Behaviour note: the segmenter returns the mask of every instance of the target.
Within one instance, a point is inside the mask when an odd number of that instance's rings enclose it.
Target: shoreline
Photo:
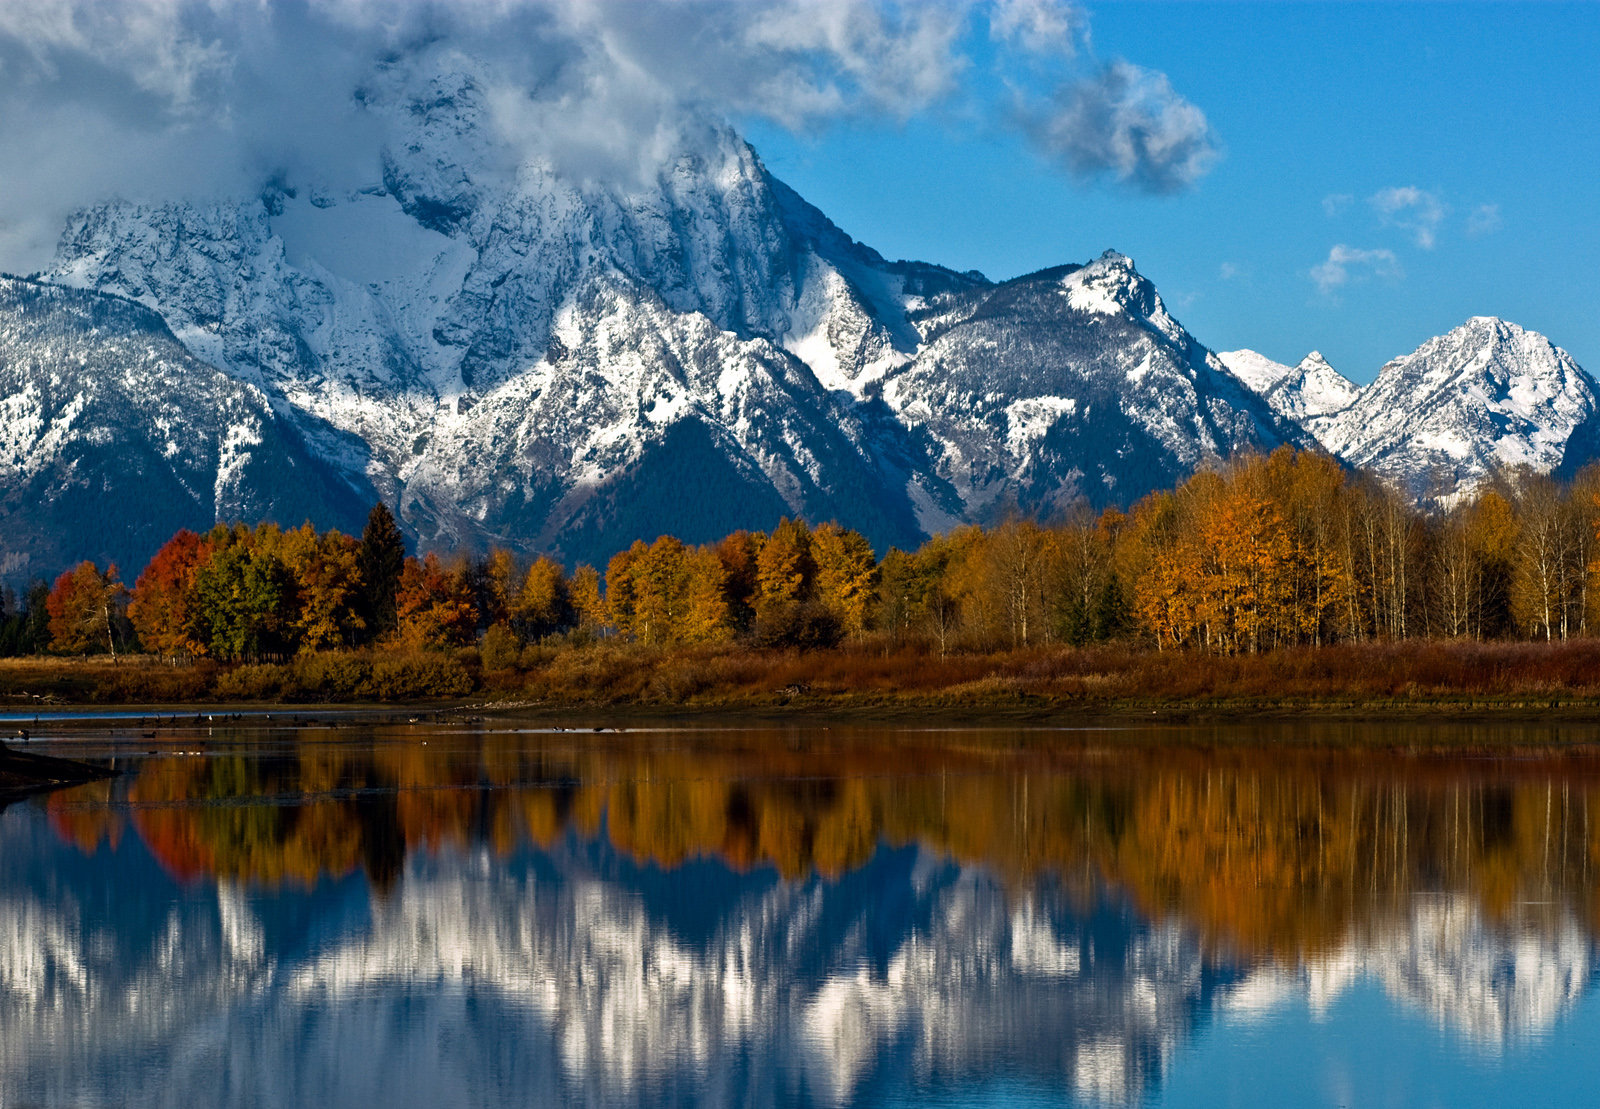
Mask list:
[[[1600,724],[1600,698],[1372,700],[1282,698],[1270,700],[1096,701],[1045,698],[947,701],[934,698],[858,698],[847,696],[781,700],[625,701],[582,700],[560,701],[470,698],[401,702],[353,701],[296,701],[139,703],[56,702],[15,708],[0,701],[0,728],[36,721],[39,729],[80,722],[134,725],[169,716],[175,726],[268,723],[281,727],[307,727],[342,720],[364,723],[394,724],[494,718],[541,722],[669,724],[686,721],[720,720],[740,724],[789,725],[827,722],[900,725],[920,721],[933,725],[1071,726],[1095,721],[1154,724],[1447,722]],[[45,740],[49,733],[40,729],[34,737]]]
[[[0,743],[0,809],[9,801],[32,793],[66,787],[114,777],[117,771],[78,761],[18,750],[6,743]]]

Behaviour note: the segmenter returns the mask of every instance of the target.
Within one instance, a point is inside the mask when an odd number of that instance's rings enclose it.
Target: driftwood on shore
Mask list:
[[[18,751],[0,743],[0,795],[15,792],[25,792],[75,784],[112,777],[114,772],[104,768],[77,761]]]

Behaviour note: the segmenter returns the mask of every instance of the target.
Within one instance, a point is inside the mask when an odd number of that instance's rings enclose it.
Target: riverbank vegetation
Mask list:
[[[1445,509],[1428,509],[1320,454],[1283,450],[1200,473],[1131,507],[1044,523],[1019,518],[939,535],[915,551],[874,552],[864,536],[836,524],[783,520],[770,533],[738,532],[699,546],[666,535],[617,553],[602,570],[498,549],[480,557],[407,556],[395,519],[379,505],[361,538],[266,523],[176,534],[127,588],[116,569],[85,562],[7,602],[0,650],[39,658],[0,668],[0,693],[100,701],[448,699],[480,694],[533,701],[765,703],[835,697],[973,702],[1042,698],[1066,701],[1594,697],[1600,694],[1600,588],[1600,471],[1587,471],[1565,484],[1531,473],[1510,474]]]

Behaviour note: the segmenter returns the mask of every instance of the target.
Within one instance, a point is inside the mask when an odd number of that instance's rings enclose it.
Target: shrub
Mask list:
[[[441,654],[419,653],[397,657],[379,658],[372,666],[370,686],[373,694],[378,700],[393,701],[414,698],[438,698],[463,696],[473,689],[472,679],[464,666],[457,659]]]
[[[298,656],[293,665],[297,691],[303,697],[319,700],[347,700],[360,699],[370,696],[372,667],[365,658],[346,652],[319,652]]]
[[[213,686],[213,692],[219,699],[257,701],[280,699],[284,695],[286,686],[293,687],[293,675],[290,667],[274,664],[252,664],[239,666],[220,675]]]
[[[214,667],[197,665],[184,667],[152,666],[133,666],[117,668],[97,676],[94,699],[104,703],[143,704],[179,703],[207,699]]]
[[[756,621],[755,640],[759,646],[770,648],[797,648],[803,650],[829,649],[837,646],[843,637],[843,629],[836,615],[823,605],[815,603],[776,606]]]
[[[479,648],[482,667],[487,671],[501,671],[517,666],[522,648],[515,634],[507,624],[495,623],[485,632]]]

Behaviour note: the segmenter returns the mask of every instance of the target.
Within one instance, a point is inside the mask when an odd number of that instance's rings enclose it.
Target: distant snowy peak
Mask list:
[[[1231,373],[1251,389],[1262,396],[1276,413],[1316,436],[1322,421],[1352,405],[1360,392],[1360,387],[1332,368],[1318,351],[1313,351],[1293,367],[1277,362],[1248,348],[1219,354],[1218,358]]]
[[[1524,465],[1545,473],[1563,464],[1574,430],[1590,421],[1600,407],[1600,387],[1567,353],[1544,336],[1495,317],[1475,317],[1450,332],[1427,341],[1412,354],[1389,362],[1348,408],[1318,425],[1318,435],[1328,449],[1354,465],[1374,468],[1418,493],[1471,487],[1496,470]]]
[[[1335,370],[1318,352],[1313,351],[1274,384],[1266,394],[1266,400],[1281,414],[1315,432],[1319,421],[1339,413],[1355,402],[1361,391],[1360,387]]]

